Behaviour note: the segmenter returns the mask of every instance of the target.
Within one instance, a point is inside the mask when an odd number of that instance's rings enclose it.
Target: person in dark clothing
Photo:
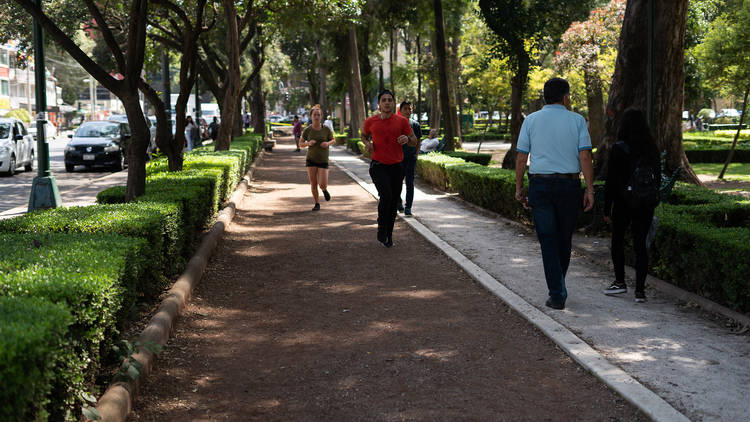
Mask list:
[[[378,222],[377,239],[383,246],[390,248],[394,245],[392,235],[397,212],[397,206],[400,195],[404,177],[403,164],[403,145],[408,143],[412,146],[417,146],[417,140],[413,133],[408,120],[394,113],[395,99],[392,92],[384,89],[378,96],[378,113],[366,119],[362,129],[362,141],[367,149],[372,155],[369,172],[372,180],[378,192]]]
[[[417,140],[417,146],[410,146],[409,143],[402,145],[403,153],[403,164],[405,176],[406,191],[405,198],[405,206],[400,197],[397,207],[398,211],[402,212],[408,216],[412,215],[411,210],[413,202],[414,192],[414,181],[415,171],[421,140],[421,128],[418,122],[410,120],[412,112],[412,104],[404,100],[399,107],[399,114],[409,121],[413,133]]]
[[[648,261],[646,238],[653,218],[655,205],[634,208],[626,200],[625,196],[631,176],[639,162],[641,166],[648,165],[652,170],[656,186],[661,185],[661,176],[658,151],[644,114],[641,110],[632,108],[624,112],[618,136],[619,141],[613,147],[610,153],[608,163],[608,172],[605,187],[605,199],[604,220],[612,223],[612,242],[611,251],[615,277],[615,281],[603,292],[608,295],[619,294],[628,292],[624,277],[624,238],[626,229],[630,226],[636,258],[636,274],[635,297],[636,302],[645,302],[645,280],[647,275]]]
[[[218,136],[219,126],[217,119],[218,118],[214,116],[211,123],[208,126],[209,132],[209,136],[214,142]]]

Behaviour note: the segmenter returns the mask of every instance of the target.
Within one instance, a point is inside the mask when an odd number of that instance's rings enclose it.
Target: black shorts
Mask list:
[[[329,164],[327,163],[329,162],[321,163],[315,162],[309,159],[306,159],[306,167],[315,167],[323,169],[328,169]]]

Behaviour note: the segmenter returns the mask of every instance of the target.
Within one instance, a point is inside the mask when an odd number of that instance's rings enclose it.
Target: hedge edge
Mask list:
[[[246,192],[256,168],[263,155],[262,150],[251,167],[240,181],[226,205],[218,214],[217,220],[203,238],[197,251],[187,264],[183,273],[172,286],[156,312],[139,336],[138,341],[142,344],[152,342],[162,346],[166,345],[175,321],[188,302],[194,288],[199,282],[211,255],[224,231],[234,217],[237,207]],[[111,384],[97,402],[96,408],[103,421],[125,422],[131,410],[135,395],[142,380],[148,377],[156,357],[152,352],[144,349],[131,356],[142,365],[141,375],[137,379],[126,382],[119,381]]]

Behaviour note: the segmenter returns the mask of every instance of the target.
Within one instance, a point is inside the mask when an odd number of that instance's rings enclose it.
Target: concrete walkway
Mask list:
[[[567,284],[569,295],[565,311],[553,311],[545,307],[546,291],[539,247],[534,234],[527,228],[493,214],[476,208],[449,194],[442,193],[418,183],[412,210],[415,219],[509,289],[577,335],[608,360],[657,394],[690,419],[696,421],[710,421],[749,420],[750,402],[745,398],[750,379],[750,342],[747,335],[736,335],[719,322],[707,317],[701,312],[651,288],[647,289],[648,303],[634,304],[632,288],[627,294],[614,297],[604,296],[601,291],[612,281],[612,267],[604,267],[579,254],[575,254],[570,267]],[[337,147],[332,153],[332,160],[340,167],[349,171],[367,187],[372,188],[367,163]],[[608,240],[576,237],[578,247],[601,251],[609,244]]]

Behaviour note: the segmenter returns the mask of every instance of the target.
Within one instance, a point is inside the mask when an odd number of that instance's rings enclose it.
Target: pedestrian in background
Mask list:
[[[208,127],[209,132],[209,136],[214,142],[218,136],[219,126],[219,124],[216,116],[214,116],[211,123],[210,123]]]
[[[327,127],[332,131],[330,132],[335,133],[333,122],[330,115],[329,114],[323,124],[323,125]]]
[[[581,206],[587,211],[594,206],[592,147],[585,120],[582,116],[567,109],[570,104],[570,88],[566,79],[552,78],[544,84],[544,99],[546,104],[542,109],[527,116],[522,125],[517,143],[516,178],[515,200],[530,205],[541,250],[549,297],[544,305],[554,309],[564,309],[567,296],[565,279],[570,260],[572,239]],[[523,185],[527,158],[530,162],[528,200]],[[586,191],[582,198],[580,175],[582,170],[586,184]]]
[[[302,132],[302,124],[298,116],[299,115],[295,115],[293,121],[293,133],[295,140],[296,147],[295,152],[300,152],[300,139]]]
[[[394,114],[395,98],[392,92],[384,89],[378,96],[378,104],[379,112],[366,120],[363,126],[361,139],[367,149],[372,155],[369,172],[379,194],[377,224],[378,222],[377,240],[386,247],[390,248],[393,244],[392,234],[397,212],[397,206],[404,178],[402,146],[407,143],[413,146],[417,146],[417,140],[413,133],[409,122],[401,116]]]
[[[301,136],[300,146],[308,148],[306,163],[312,194],[315,204],[312,211],[316,211],[320,210],[318,186],[322,190],[325,200],[328,201],[332,198],[327,190],[328,185],[329,147],[335,143],[334,134],[330,129],[322,124],[322,112],[319,105],[314,105],[310,112],[312,120],[312,124],[304,129]]]
[[[399,115],[405,118],[409,121],[412,131],[417,140],[416,146],[411,146],[407,143],[402,146],[403,152],[403,162],[406,188],[405,199],[405,205],[401,200],[400,195],[397,210],[408,216],[412,216],[411,208],[412,208],[414,193],[414,183],[415,171],[420,145],[422,135],[420,126],[418,122],[409,120],[412,114],[412,105],[407,101],[403,101],[399,107]]]
[[[608,295],[627,293],[627,287],[624,276],[624,233],[630,226],[636,258],[635,302],[645,302],[645,283],[648,267],[648,258],[647,235],[653,219],[655,208],[658,204],[658,194],[661,181],[659,153],[644,114],[641,110],[631,108],[624,112],[618,136],[618,142],[614,144],[609,156],[605,189],[605,201],[604,220],[612,225],[611,253],[615,277],[615,281],[603,292]]]
[[[440,141],[438,137],[438,129],[433,128],[430,129],[428,138],[420,142],[420,153],[427,153],[436,151]]]
[[[187,151],[191,151],[193,148],[195,140],[193,138],[194,134],[194,130],[197,127],[193,121],[192,117],[188,115],[186,118],[187,123],[186,124],[184,131],[186,139],[186,145]]]

